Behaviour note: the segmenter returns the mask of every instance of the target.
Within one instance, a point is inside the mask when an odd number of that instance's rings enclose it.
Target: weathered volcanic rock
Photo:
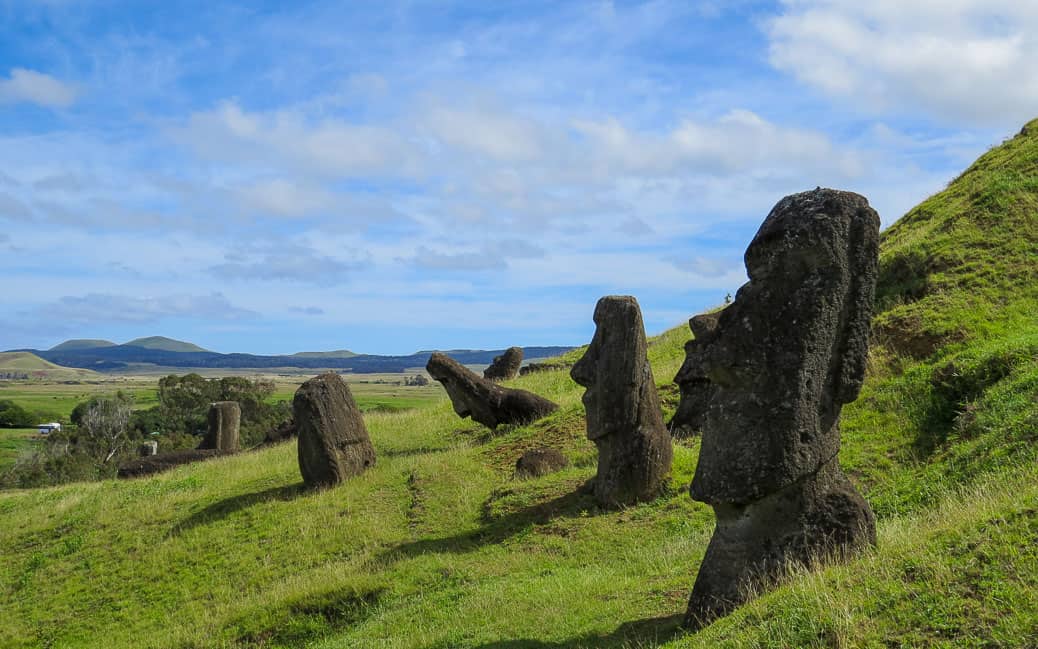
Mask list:
[[[560,470],[568,465],[568,458],[556,449],[545,447],[525,451],[516,463],[514,477],[519,479],[524,478],[539,477]]]
[[[495,357],[491,365],[485,369],[483,375],[485,379],[497,381],[508,380],[514,378],[518,375],[523,359],[523,352],[522,348],[513,346],[509,348],[502,354]]]
[[[443,353],[436,352],[431,355],[426,367],[430,375],[444,386],[451,400],[455,412],[462,417],[468,417],[492,429],[501,424],[519,424],[528,423],[545,416],[558,408],[557,404],[527,391],[502,387],[489,380],[480,377]]]
[[[875,542],[875,522],[871,510],[838,467],[840,408],[857,397],[863,380],[877,269],[879,217],[862,196],[847,192],[820,189],[783,198],[770,213],[745,253],[749,282],[739,290],[734,302],[720,313],[715,326],[704,324],[679,376],[686,379],[702,376],[709,382],[700,456],[690,491],[693,498],[713,505],[718,522],[694,586],[685,625],[697,628],[746,601],[752,591],[775,581],[786,562],[806,563],[818,557],[847,554]]]
[[[358,475],[375,463],[375,453],[359,410],[347,385],[337,373],[326,373],[306,381],[296,392],[293,401],[293,417],[298,436],[298,459],[301,472],[305,483],[312,486],[327,486],[336,484],[351,476]]]
[[[215,449],[226,452],[235,452],[239,450],[239,438],[241,410],[237,401],[222,401],[210,404],[208,415],[208,429],[200,449]]]
[[[701,432],[711,391],[711,386],[704,369],[699,362],[701,349],[712,337],[717,326],[719,312],[696,315],[688,322],[695,338],[685,344],[686,359],[674,380],[680,390],[680,400],[674,415],[669,423],[668,427],[674,437],[687,437]]]
[[[596,332],[585,354],[571,369],[571,377],[586,389],[583,399],[587,417],[587,435],[599,449],[598,470],[592,484],[595,498],[605,506],[624,505],[658,496],[670,472],[672,457],[671,437],[664,426],[652,370],[647,358],[647,348],[642,319],[637,301],[631,296],[608,296],[600,299],[594,313]]]

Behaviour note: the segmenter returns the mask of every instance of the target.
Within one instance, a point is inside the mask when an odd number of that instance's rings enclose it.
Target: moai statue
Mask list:
[[[557,404],[528,391],[503,387],[487,379],[482,378],[445,354],[436,352],[431,355],[426,367],[429,374],[443,385],[451,400],[455,412],[462,417],[468,417],[492,429],[501,424],[525,424],[546,416],[558,408]]]
[[[842,557],[875,543],[875,516],[838,466],[840,406],[856,399],[863,381],[877,270],[879,217],[862,196],[847,192],[818,189],[784,198],[771,211],[745,253],[749,281],[712,325],[704,323],[687,364],[709,381],[710,393],[703,423],[701,454],[691,488],[692,498],[713,505],[717,523],[693,589],[685,621],[686,626],[697,629],[745,602],[752,592],[775,582],[789,563],[805,565],[820,557]]]
[[[484,378],[489,380],[498,381],[508,380],[516,377],[519,373],[523,358],[523,348],[514,346],[509,348],[502,354],[494,357],[492,364],[484,370]]]
[[[300,386],[293,399],[293,414],[298,437],[298,460],[304,482],[311,486],[332,486],[361,473],[375,464],[375,453],[359,410],[346,383],[338,374],[329,372],[310,379]]]
[[[241,410],[237,401],[222,401],[210,404],[208,415],[208,429],[200,448],[218,450],[224,452],[237,452],[239,448],[239,438]]]
[[[710,395],[711,386],[705,370],[700,363],[700,350],[716,328],[719,312],[695,315],[689,322],[694,338],[685,344],[686,359],[673,381],[680,387],[680,401],[668,427],[674,437],[688,437],[701,432]]]
[[[624,505],[653,498],[659,494],[670,472],[673,451],[671,438],[663,423],[656,386],[647,356],[647,347],[641,314],[637,301],[632,296],[606,296],[598,301],[594,314],[595,334],[585,354],[571,369],[571,377],[579,384],[587,388],[583,396],[587,422],[587,436],[598,448],[598,470],[592,484],[595,497],[604,506]]]

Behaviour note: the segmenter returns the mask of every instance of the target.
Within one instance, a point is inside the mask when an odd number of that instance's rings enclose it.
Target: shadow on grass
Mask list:
[[[192,514],[174,526],[168,535],[175,536],[199,526],[223,519],[232,514],[255,505],[271,501],[289,501],[311,489],[301,482],[295,484],[278,487],[273,487],[259,492],[242,494],[215,502]]]
[[[483,526],[476,530],[446,537],[413,541],[391,548],[380,556],[380,560],[390,562],[432,553],[464,553],[476,550],[483,546],[497,544],[535,525],[543,525],[554,519],[596,515],[609,511],[599,508],[586,483],[573,491],[545,502],[532,505],[504,515],[492,516],[485,513],[481,518]]]
[[[591,634],[583,637],[557,642],[550,642],[525,639],[497,641],[476,646],[475,649],[557,649],[608,648],[654,646],[670,641],[686,633],[680,626],[683,619],[682,613],[669,616],[651,618],[623,623],[612,632],[606,635]]]

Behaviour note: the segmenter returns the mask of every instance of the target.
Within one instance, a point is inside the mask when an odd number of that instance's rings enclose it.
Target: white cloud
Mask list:
[[[198,318],[212,320],[235,320],[256,316],[254,312],[234,306],[222,293],[212,293],[207,295],[173,294],[161,296],[139,297],[98,293],[92,293],[82,296],[65,296],[52,303],[39,306],[33,312],[25,314],[31,320],[45,320],[61,323],[66,326],[79,325],[92,325],[103,322],[152,323],[167,318]]]
[[[6,79],[0,78],[0,103],[12,103],[27,102],[50,108],[64,108],[73,104],[77,98],[78,90],[74,85],[60,81],[46,74],[22,68],[13,68],[10,73],[10,77]]]
[[[205,157],[220,161],[241,162],[278,169],[288,167],[300,168],[335,177],[375,175],[379,174],[402,175],[413,167],[408,146],[394,130],[388,127],[353,123],[343,119],[311,119],[300,112],[291,109],[269,112],[248,112],[232,101],[226,101],[213,110],[193,113],[186,125],[170,128],[171,134]]]
[[[442,107],[432,108],[425,118],[425,127],[431,135],[449,147],[500,161],[523,161],[535,159],[542,154],[542,131],[540,126],[531,120],[522,118],[505,111],[488,107],[461,109]]]
[[[1038,3],[1013,0],[927,0],[912,2],[885,0],[864,3],[853,0],[786,0],[783,13],[768,24],[772,65],[829,94],[864,103],[870,110],[911,112],[920,109],[945,120],[974,125],[1015,125],[1034,116],[1038,105],[1038,77],[1032,71],[1038,56]]]

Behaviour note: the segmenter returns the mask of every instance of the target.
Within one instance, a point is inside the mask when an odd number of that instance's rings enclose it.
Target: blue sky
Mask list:
[[[433,348],[499,348],[513,345],[582,344],[591,338],[593,305],[602,294],[634,294],[639,300],[650,335],[722,301],[745,280],[741,253],[769,210],[784,195],[822,185],[861,192],[877,208],[886,226],[944,185],[978,155],[1038,115],[1038,4],[1003,0],[873,0],[582,2],[316,2],[266,3],[74,1],[0,2],[0,273],[3,289],[0,348],[47,348],[69,337],[126,339],[155,334],[185,339],[220,352],[279,353],[343,348],[386,355]]]

